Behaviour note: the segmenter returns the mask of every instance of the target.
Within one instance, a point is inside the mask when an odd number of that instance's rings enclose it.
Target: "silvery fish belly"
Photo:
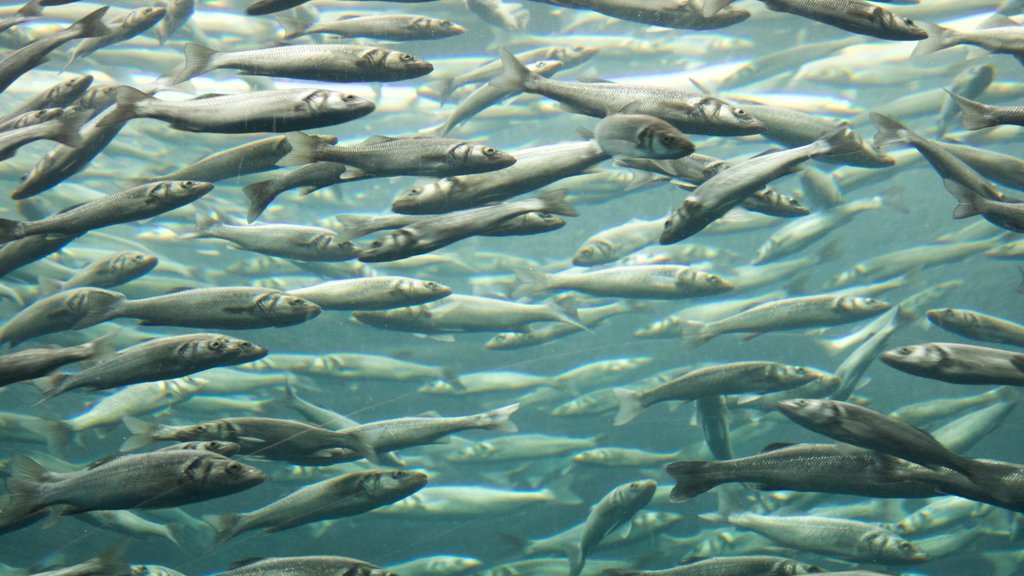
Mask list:
[[[1024,374],[1024,74],[1024,0],[489,0],[337,2],[305,0],[150,1],[20,0],[0,4],[0,245],[0,576],[567,576],[1018,575],[1024,504],[1024,448],[1017,440]]]

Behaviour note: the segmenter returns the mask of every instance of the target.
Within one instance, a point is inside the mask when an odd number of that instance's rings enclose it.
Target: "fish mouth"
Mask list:
[[[430,63],[425,61],[416,61],[408,64],[405,68],[407,72],[415,74],[418,76],[422,76],[430,73],[434,70],[434,66]]]

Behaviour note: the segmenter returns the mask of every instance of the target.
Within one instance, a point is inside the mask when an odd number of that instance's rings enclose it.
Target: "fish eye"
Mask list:
[[[403,61],[407,62],[411,61],[415,59],[413,55],[407,53],[403,53],[400,57],[400,60]]]
[[[903,21],[905,25],[909,26],[913,26],[914,24],[913,20],[909,18],[904,18]]]
[[[414,196],[418,195],[423,191],[419,188],[412,188],[408,191],[408,195]]]
[[[430,281],[424,282],[424,286],[429,289],[436,289],[440,287],[437,283]]]
[[[497,150],[495,148],[491,147],[485,147],[482,151],[484,155],[488,156],[492,156],[496,154]]]
[[[807,372],[806,371],[803,367],[799,367],[795,368],[794,372],[799,375],[803,375]]]
[[[743,117],[747,115],[747,114],[744,109],[739,108],[735,108],[735,114],[738,116]]]
[[[370,245],[371,248],[378,248],[382,246],[383,244],[381,240],[374,240]]]
[[[665,135],[661,137],[661,142],[664,144],[671,144],[675,143],[677,139],[673,136],[669,135]]]
[[[348,102],[352,102],[358,100],[357,96],[350,94],[348,94],[343,97],[344,101]]]
[[[716,284],[720,283],[720,278],[714,275],[709,275],[707,278],[707,282],[711,284]]]
[[[205,432],[207,428],[208,427],[204,424],[200,424],[200,425],[195,426],[195,430],[199,432]]]
[[[911,545],[908,542],[904,541],[899,544],[899,546],[900,550],[904,551],[908,551],[911,549]]]
[[[505,334],[499,334],[494,337],[495,342],[505,342],[508,338],[509,337]]]
[[[305,304],[304,300],[300,298],[292,298],[288,300],[288,304],[292,306],[301,306]]]
[[[439,26],[445,28],[451,27],[453,23],[450,21],[446,20],[439,22]]]
[[[664,224],[664,228],[668,230],[671,226],[671,220],[666,220]]]
[[[181,185],[181,187],[185,189],[189,189],[193,187],[194,186],[194,182],[190,181],[184,181]]]
[[[390,476],[394,479],[400,479],[406,476],[407,474],[405,471],[397,470],[390,472]]]
[[[219,340],[215,340],[211,342],[210,342],[208,346],[213,349],[217,350],[223,347],[223,343]]]
[[[872,305],[876,303],[876,301],[872,298],[865,298],[863,301],[865,304]]]
[[[898,350],[899,355],[900,354],[905,355],[910,355],[913,351],[911,347],[903,347]]]
[[[241,465],[236,462],[228,465],[226,469],[229,473],[236,474],[241,472]]]

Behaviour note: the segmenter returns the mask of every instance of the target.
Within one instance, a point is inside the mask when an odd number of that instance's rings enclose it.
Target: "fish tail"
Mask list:
[[[547,190],[540,193],[537,197],[540,201],[542,205],[541,211],[564,216],[578,216],[578,213],[566,197],[567,190],[563,189],[557,189],[555,190]]]
[[[566,549],[566,553],[570,565],[569,576],[579,576],[584,568],[585,560],[581,546],[578,544],[571,544]]]
[[[177,523],[169,523],[164,526],[164,537],[179,547],[183,547],[182,543],[183,539],[189,532],[189,531],[186,525]]]
[[[273,15],[274,20],[280,25],[285,33],[282,39],[289,40],[302,36],[312,34],[318,32],[313,28],[312,23],[305,20],[282,14]]]
[[[136,450],[150,444],[154,441],[154,436],[160,427],[158,424],[147,422],[131,416],[127,416],[121,420],[132,435],[121,444],[120,451],[125,452]]]
[[[871,119],[877,127],[877,131],[874,137],[874,144],[879,147],[896,144],[902,144],[908,142],[909,132],[907,128],[900,122],[892,118],[873,111],[870,115]]]
[[[42,379],[36,381],[36,386],[39,387],[43,394],[41,399],[36,403],[39,404],[48,401],[68,391],[63,385],[70,375],[62,373],[52,375],[46,378]]]
[[[518,427],[510,419],[511,415],[519,410],[520,404],[517,403],[495,409],[481,414],[478,419],[478,427],[504,433],[514,433],[518,432]]]
[[[89,310],[86,315],[81,318],[71,326],[72,329],[77,330],[89,327],[112,319],[118,317],[122,307],[127,300],[125,295],[115,291],[99,290],[95,290],[89,294],[90,303]]]
[[[621,426],[631,421],[641,414],[644,410],[643,397],[641,393],[637,391],[619,387],[613,390],[614,394],[619,406],[614,422],[615,426]]]
[[[1011,386],[1001,386],[993,390],[988,391],[984,394],[990,394],[999,401],[1008,402],[1015,402],[1020,399],[1018,393]],[[1024,355],[1018,355],[1011,357],[1011,363],[1019,370],[1024,370]]]
[[[94,565],[89,573],[98,574],[127,574],[132,572],[129,566],[125,561],[124,557],[128,550],[130,541],[126,539],[111,546],[100,553],[94,560]]]
[[[38,509],[37,499],[49,472],[44,467],[34,460],[18,453],[10,459],[6,481],[7,497],[4,507],[0,512],[0,527],[9,526],[23,519]]]
[[[243,188],[243,192],[250,204],[247,213],[247,222],[251,223],[257,220],[276,197],[276,192],[273,179],[269,179],[249,184]]]
[[[515,268],[513,271],[519,283],[512,293],[512,298],[519,298],[528,295],[537,294],[545,291],[549,289],[549,275],[542,271],[528,268]]]
[[[576,299],[570,295],[565,295],[567,296],[548,299],[544,304],[551,312],[554,318],[565,323],[587,332],[592,332],[591,329],[582,323],[578,315],[578,311]]]
[[[373,464],[378,465],[381,459],[380,454],[374,445],[382,433],[380,431],[374,432],[366,432],[368,431],[356,432],[343,430],[336,433],[338,437],[339,445],[349,448]]]
[[[921,28],[927,32],[928,37],[918,42],[910,57],[919,57],[925,55],[947,48],[956,44],[958,40],[957,32],[929,22],[917,22],[917,26]]]
[[[990,127],[998,125],[998,120],[992,115],[992,106],[987,105],[964,97],[953,92],[947,90],[947,92],[953,99],[960,109],[964,128],[968,130],[976,130]]]
[[[138,104],[154,97],[138,89],[128,86],[120,86],[117,92],[116,107],[112,110],[104,115],[96,124],[96,128],[101,128],[116,125],[140,116],[137,108]]]
[[[183,237],[196,238],[211,237],[211,232],[219,226],[219,222],[209,214],[202,210],[196,208],[195,213],[195,231],[189,234],[182,235]]]
[[[230,540],[242,532],[241,526],[242,514],[221,514],[219,515],[205,515],[202,519],[214,529],[216,533],[214,539],[214,544],[222,544]]]
[[[726,7],[731,4],[735,0],[704,0],[702,12],[705,18],[710,18]]]
[[[684,502],[712,489],[720,484],[718,480],[711,477],[710,472],[715,462],[699,461],[676,461],[665,466],[666,472],[674,478],[676,483],[670,494],[671,502]]]
[[[284,166],[308,164],[317,161],[317,153],[325,147],[329,145],[313,137],[301,132],[292,132],[287,134],[286,138],[291,150],[276,162],[276,166]]]
[[[4,244],[21,238],[25,237],[24,228],[24,223],[16,220],[0,218],[0,244]]]
[[[451,75],[440,75],[429,84],[436,90],[439,102],[439,106],[443,106],[451,96],[457,87],[455,86],[454,79]]]
[[[74,435],[74,431],[71,426],[64,422],[56,420],[39,420],[35,421],[21,422],[21,426],[27,430],[44,438],[51,453],[58,455],[62,455],[66,447],[70,442]]]
[[[87,38],[103,36],[110,33],[110,29],[104,24],[103,18],[110,6],[104,6],[86,15],[74,23],[71,27],[77,30],[77,38]]]
[[[948,179],[944,179],[943,183],[946,188],[959,202],[955,208],[953,214],[953,219],[961,219],[975,216],[981,213],[981,207],[982,199],[977,193],[958,182]]]
[[[499,48],[499,53],[503,67],[502,73],[489,82],[493,87],[508,91],[514,91],[518,93],[524,92],[528,90],[537,77],[537,75],[524,66],[518,59],[505,48]]]
[[[56,122],[57,127],[55,133],[50,136],[51,139],[61,144],[74,148],[78,148],[82,146],[84,142],[79,130],[84,123],[88,120],[88,115],[84,114],[63,114]]]
[[[548,483],[544,491],[552,496],[552,501],[562,505],[570,506],[583,504],[582,500],[571,488],[573,477],[572,475],[564,475]]]
[[[210,72],[215,66],[214,59],[218,53],[217,51],[202,45],[194,43],[187,43],[184,52],[185,58],[185,62],[182,68],[173,79],[172,84],[180,84],[194,77]]]
[[[849,124],[845,122],[841,122],[823,134],[817,141],[821,152],[816,152],[814,156],[829,154],[832,155],[842,155],[856,152],[861,149],[861,144],[855,133],[851,130]]]
[[[341,226],[341,232],[338,237],[341,239],[349,240],[361,237],[374,231],[369,224],[372,218],[364,216],[339,214],[334,217]]]
[[[682,326],[684,330],[682,338],[684,346],[689,349],[693,349],[702,346],[712,339],[717,335],[711,328],[709,324],[697,321],[683,321]]]

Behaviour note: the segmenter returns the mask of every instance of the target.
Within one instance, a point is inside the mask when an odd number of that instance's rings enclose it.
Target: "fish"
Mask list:
[[[420,333],[471,332],[499,332],[521,328],[536,322],[559,322],[586,330],[579,322],[574,301],[553,299],[541,304],[525,304],[501,299],[452,294],[443,299],[423,305],[380,311],[355,311],[352,317],[360,323],[380,328]]]
[[[444,298],[453,293],[453,289],[440,283],[396,276],[375,276],[377,277],[358,278],[330,281],[291,290],[287,292],[311,302],[326,310],[380,310],[425,304]]]
[[[155,26],[166,14],[166,8],[158,5],[153,5],[132,10],[121,15],[107,24],[109,32],[100,36],[87,38],[80,42],[69,58],[68,67],[80,58],[84,58],[103,48],[129,39]]]
[[[1016,386],[1024,382],[1024,366],[1018,358],[1019,354],[1014,351],[955,343],[932,342],[923,344],[903,346],[882,353],[879,358],[886,364],[898,370],[922,377],[958,384],[988,385],[1001,384]]]
[[[244,560],[233,563],[225,573],[231,576],[272,576],[292,573],[297,570],[310,571],[316,571],[321,570],[335,572],[350,573],[354,576],[395,576],[394,572],[364,561],[346,557],[324,556],[275,557]]]
[[[103,23],[103,18],[110,6],[105,6],[92,11],[69,26],[55,33],[38,38],[10,53],[0,61],[0,93],[4,92],[22,76],[45,62],[49,55],[66,43],[78,39],[100,37],[108,34],[111,30]]]
[[[970,339],[979,341],[1024,346],[1024,326],[1002,318],[974,310],[964,309],[945,308],[928,310],[925,315],[931,323],[953,333]]]
[[[90,468],[66,474],[51,473],[29,457],[20,454],[15,456],[7,483],[9,498],[7,505],[0,515],[0,525],[6,526],[38,510],[55,507],[58,514],[70,514],[95,510],[115,510],[170,507],[224,496],[246,490],[263,482],[267,478],[263,472],[215,453],[190,450],[182,450],[118,456],[95,464]]]
[[[599,500],[592,508],[584,524],[579,543],[571,546],[568,550],[571,576],[578,576],[582,571],[587,558],[603,539],[620,527],[624,525],[645,506],[649,503],[654,494],[656,483],[651,480],[643,480],[620,485]]]
[[[306,300],[279,291],[245,287],[216,287],[187,289],[149,298],[122,301],[114,313],[116,317],[137,319],[144,325],[181,326],[199,328],[245,329],[289,326],[304,322],[320,314],[320,307]]]
[[[529,71],[516,57],[506,50],[499,49],[503,65],[503,74],[490,82],[501,87],[539,94],[556,100],[576,112],[600,118],[616,113],[645,114],[664,120],[683,133],[731,136],[756,134],[764,131],[764,125],[750,116],[742,109],[710,96],[655,87],[621,85],[607,82],[599,83],[569,82],[547,79]]]
[[[196,214],[196,231],[188,236],[198,238],[215,238],[228,241],[240,249],[275,257],[314,262],[339,262],[355,259],[358,254],[358,248],[351,241],[338,239],[334,231],[320,227],[269,223],[244,225],[225,215],[218,215],[218,220],[197,209]]]
[[[114,317],[125,302],[124,296],[119,293],[102,289],[83,287],[60,292],[36,301],[23,309],[0,328],[0,344],[7,344],[12,347],[25,341],[45,335],[70,330],[78,330],[99,324]]]
[[[129,86],[119,86],[117,93],[117,104],[113,111],[103,116],[96,124],[96,128],[111,127],[135,118],[152,118],[164,121],[177,130],[194,132],[237,133],[268,132],[290,132],[315,129],[351,121],[371,113],[376,105],[355,95],[321,89],[289,89],[267,90],[235,95],[213,95],[180,102],[164,101]]]
[[[217,530],[216,543],[223,543],[245,532],[262,528],[267,532],[276,532],[322,520],[363,514],[379,507],[394,503],[414,493],[427,484],[427,475],[417,471],[391,470],[372,470],[363,472],[354,472],[325,480],[302,488],[253,512],[206,517],[205,520]]]
[[[687,298],[714,295],[731,291],[734,287],[729,281],[717,275],[704,272],[688,266],[664,265],[635,265],[631,266],[616,266],[600,269],[589,269],[582,272],[566,271],[554,275],[527,269],[519,269],[515,271],[522,283],[514,292],[514,296],[539,292],[571,290],[596,296],[634,298],[666,299]]]
[[[594,131],[594,138],[603,151],[613,157],[624,156],[634,158],[645,158],[671,160],[680,158],[693,153],[696,147],[677,129],[667,122],[656,117],[640,114],[611,114],[599,121]]]
[[[92,360],[110,354],[112,349],[109,342],[117,333],[111,332],[93,340],[79,345],[66,347],[47,347],[23,349],[17,352],[0,355],[0,386],[5,386],[46,376],[68,364]]]
[[[860,0],[812,0],[808,1],[786,0],[761,0],[769,10],[790,13],[830,25],[851,32],[894,41],[921,41],[931,36],[931,31],[926,24],[917,25],[913,20],[899,16],[885,8]],[[733,0],[706,0],[703,7],[703,15],[710,16],[732,3]]]
[[[48,383],[53,385],[43,394],[46,400],[76,389],[99,390],[116,388],[146,382],[184,377],[209,368],[238,364],[262,358],[268,353],[267,349],[248,341],[217,334],[196,334],[156,338],[119,351],[114,355],[77,373],[56,375]]]
[[[408,53],[376,47],[343,44],[282,46],[249,50],[219,51],[194,43],[185,45],[185,64],[171,82],[178,84],[218,69],[235,69],[247,74],[338,83],[351,82],[390,82],[410,79],[429,74],[433,69],[432,65]]]
[[[453,21],[412,14],[344,14],[332,21],[319,21],[307,26],[300,23],[299,29],[286,33],[285,40],[315,34],[329,34],[349,38],[368,38],[377,40],[400,41],[429,40],[449,38],[463,34],[468,30]]]

